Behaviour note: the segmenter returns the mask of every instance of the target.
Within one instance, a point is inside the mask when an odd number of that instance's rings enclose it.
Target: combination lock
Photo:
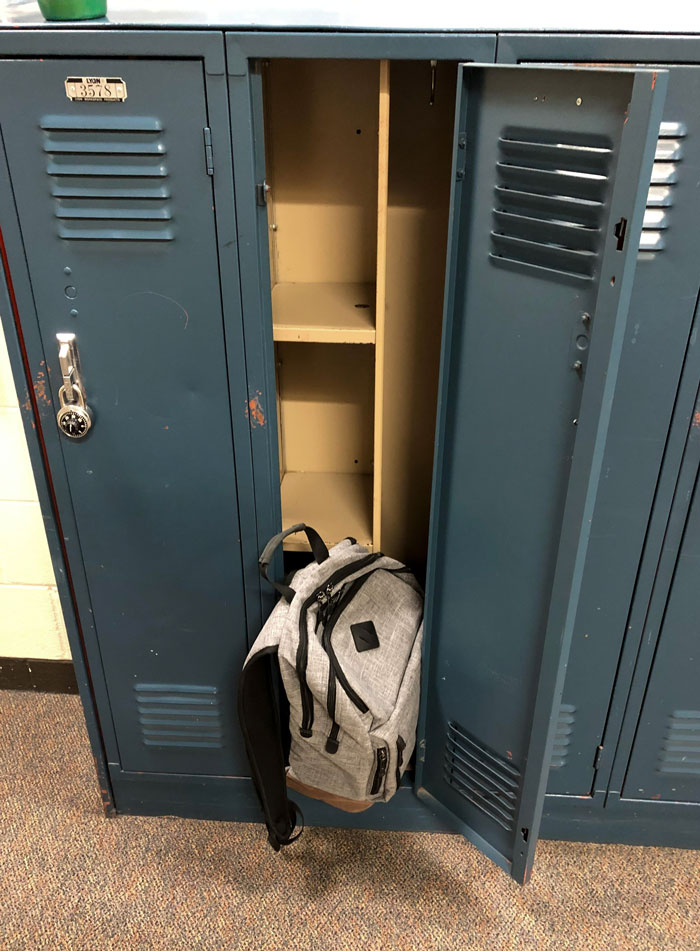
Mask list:
[[[74,400],[69,402],[66,397],[66,389],[65,385],[60,388],[59,393],[60,408],[57,414],[57,422],[62,434],[75,439],[80,438],[87,434],[92,424],[92,418],[90,410],[85,404],[84,398],[78,385],[74,384],[72,389]]]
[[[57,415],[57,423],[60,430],[64,435],[72,439],[80,439],[88,433],[92,424],[92,414],[86,403],[85,395],[80,373],[78,353],[74,333],[56,334],[59,345],[59,361],[63,382],[58,394],[60,406]]]

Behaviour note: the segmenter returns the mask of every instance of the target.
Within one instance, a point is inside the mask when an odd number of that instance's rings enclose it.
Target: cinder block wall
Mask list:
[[[53,572],[11,372],[5,339],[0,328],[0,657],[17,657],[37,659],[70,659],[70,654]]]

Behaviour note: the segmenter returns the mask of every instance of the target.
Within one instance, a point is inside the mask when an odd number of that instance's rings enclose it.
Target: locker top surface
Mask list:
[[[410,4],[397,0],[379,4],[374,0],[310,0],[302,6],[296,0],[246,0],[233,4],[228,0],[209,0],[204,4],[195,4],[188,0],[170,0],[149,6],[141,0],[108,0],[108,17],[98,20],[50,22],[44,20],[35,0],[0,0],[0,27],[60,30],[126,28],[175,28],[261,30],[309,29],[329,31],[434,32],[563,32],[683,35],[700,34],[700,4],[642,4],[629,0],[613,3],[608,0],[590,0],[585,4],[564,3],[560,0],[537,0],[530,4],[507,0],[497,4],[457,4],[452,0],[434,0],[430,3]]]

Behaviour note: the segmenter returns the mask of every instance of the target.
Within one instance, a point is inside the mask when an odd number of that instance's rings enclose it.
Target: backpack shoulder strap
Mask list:
[[[251,656],[246,663],[241,674],[238,695],[238,713],[254,785],[263,810],[270,844],[275,851],[299,838],[303,829],[303,817],[298,807],[288,799],[287,792],[279,707],[276,690],[277,682],[276,676],[278,645],[264,648]]]

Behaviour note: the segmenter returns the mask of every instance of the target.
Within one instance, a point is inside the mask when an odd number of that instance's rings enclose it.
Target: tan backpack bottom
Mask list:
[[[297,779],[288,772],[286,778],[286,782],[288,787],[308,797],[323,801],[332,806],[350,813],[355,813],[364,811],[373,805],[373,801],[362,801],[354,800],[324,791],[324,790],[305,784]]]

